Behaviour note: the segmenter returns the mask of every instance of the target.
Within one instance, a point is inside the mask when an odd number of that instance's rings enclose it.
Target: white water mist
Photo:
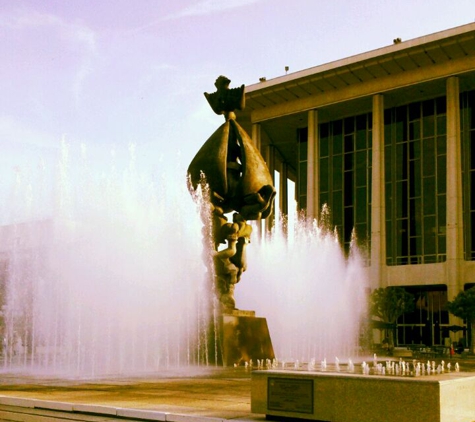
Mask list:
[[[76,151],[64,144],[56,168],[52,170],[41,166],[27,174],[20,174],[7,202],[10,224],[1,228],[3,267],[2,273],[4,331],[3,370],[95,377],[105,374],[131,374],[208,364],[209,346],[207,335],[208,302],[212,293],[202,258],[202,224],[197,207],[187,190],[185,174],[180,165],[163,167],[159,162],[152,174],[143,173],[136,158],[135,150],[132,146],[125,159],[113,154],[107,165],[93,166],[86,150]],[[287,238],[280,229],[259,242],[256,229],[248,247],[248,268],[236,288],[237,308],[254,310],[267,319],[276,355],[280,359],[296,359],[304,361],[351,357],[356,354],[360,320],[364,307],[365,271],[355,249],[353,256],[346,259],[332,231],[303,220],[294,222]]]

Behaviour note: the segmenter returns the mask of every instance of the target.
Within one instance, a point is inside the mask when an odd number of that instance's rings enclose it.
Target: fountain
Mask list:
[[[202,258],[201,220],[198,206],[191,199],[183,182],[183,167],[161,169],[159,164],[153,176],[140,170],[135,147],[111,155],[98,173],[86,148],[76,149],[64,141],[58,163],[52,168],[31,169],[29,174],[19,173],[8,199],[9,215],[2,217],[11,223],[0,227],[2,298],[0,303],[4,324],[1,335],[3,340],[0,371],[38,373],[67,376],[96,377],[106,374],[155,373],[170,368],[215,365],[216,346],[210,342],[208,323],[215,310],[208,308],[211,292]],[[238,303],[267,317],[276,355],[283,359],[307,362],[311,357],[319,360],[337,355],[345,357],[354,355],[358,337],[358,316],[364,305],[357,287],[364,276],[357,259],[346,261],[332,232],[300,219],[287,238],[277,224],[273,235],[250,243],[246,277],[235,293]],[[349,310],[329,323],[321,323],[322,315],[344,306]],[[331,263],[333,272],[327,271],[325,263]]]
[[[91,156],[86,147],[75,149],[63,141],[60,156],[54,166],[19,171],[9,197],[2,200],[8,215],[1,216],[8,223],[0,227],[2,348],[0,371],[42,373],[67,376],[96,377],[106,374],[156,373],[167,369],[214,365],[219,361],[216,334],[209,331],[209,320],[215,320],[226,309],[227,315],[236,316],[232,297],[210,286],[206,265],[203,259],[200,212],[203,206],[192,201],[184,183],[184,169],[181,164],[165,167],[158,162],[153,174],[143,172],[134,146],[123,156],[122,151],[115,152],[106,160]],[[344,359],[357,354],[359,322],[364,308],[365,273],[355,248],[349,259],[345,258],[333,230],[297,216],[292,230],[282,230],[277,219],[274,231],[260,240],[255,236],[249,246],[248,266],[243,260],[237,261],[239,277],[247,266],[246,278],[234,296],[240,306],[266,316],[276,357],[290,361],[310,362],[339,356]],[[247,237],[251,226],[257,232],[257,225],[246,221],[269,215],[274,194],[266,181],[241,204],[238,196],[230,199],[230,208],[238,211],[246,222],[234,222]],[[255,361],[273,356],[248,356]],[[230,363],[249,364],[239,357]],[[102,162],[100,170],[91,164],[94,160]]]
[[[248,269],[246,254],[252,231],[249,221],[264,219],[271,215],[276,192],[272,184],[272,178],[262,157],[250,138],[237,122],[234,110],[243,110],[245,86],[229,89],[230,79],[220,75],[215,83],[217,90],[214,94],[204,93],[215,113],[225,116],[225,122],[201,147],[188,168],[190,193],[194,196],[197,188],[207,189],[207,200],[202,203],[202,216],[204,227],[204,248],[208,270],[219,306],[218,313],[224,327],[218,330],[226,354],[226,343],[232,348],[231,356],[224,356],[225,364],[241,363],[251,357],[259,359],[275,358],[268,331],[266,319],[255,319],[253,310],[249,316],[235,307],[234,289],[246,269],[247,278],[261,281],[251,290],[257,301],[255,307],[262,303],[271,304],[262,314],[273,316],[279,343],[291,346],[280,351],[281,355],[296,356],[303,359],[337,352],[354,353],[358,342],[360,317],[364,310],[363,292],[366,281],[354,247],[348,264],[342,253],[340,246],[330,227],[319,227],[312,221],[300,220],[297,230],[290,236],[281,231],[272,233],[272,248],[262,242],[254,247],[249,255],[255,258]],[[335,314],[336,308],[346,310],[328,322],[328,315]],[[308,300],[309,296],[314,298],[325,297],[318,305]],[[225,215],[234,211],[232,224]],[[327,209],[321,221],[329,221]],[[261,300],[265,297],[277,299],[271,301]],[[296,304],[301,305],[299,312],[295,312]],[[248,335],[243,339],[245,333],[258,333],[258,335]],[[288,280],[276,285],[275,280]],[[312,328],[307,327],[308,321],[312,321]]]
[[[99,174],[89,167],[86,151],[72,154],[68,145],[64,143],[54,184],[40,175],[18,178],[9,201],[13,223],[3,227],[1,232],[2,256],[7,265],[2,272],[4,292],[1,314],[4,320],[2,360],[0,370],[34,372],[94,377],[102,374],[133,373],[162,370],[171,367],[207,364],[207,310],[204,304],[207,295],[200,253],[199,218],[186,190],[167,179],[175,176],[171,170],[152,179],[140,173],[136,161],[134,147],[130,149],[125,165],[121,164],[122,157],[113,157],[109,167],[104,166]]]
[[[277,227],[271,237],[262,240],[258,248],[249,255],[249,264],[247,278],[251,280],[252,289],[238,289],[236,296],[239,301],[254,309],[260,314],[267,316],[276,354],[279,359],[289,361],[297,359],[304,363],[313,359],[320,361],[324,359],[333,360],[336,355],[345,360],[363,353],[359,349],[360,325],[366,310],[365,289],[367,285],[367,277],[362,260],[356,247],[352,244],[352,251],[349,257],[345,257],[336,234],[329,227],[297,216],[294,229],[285,233]],[[328,209],[324,206],[321,221],[328,221]]]

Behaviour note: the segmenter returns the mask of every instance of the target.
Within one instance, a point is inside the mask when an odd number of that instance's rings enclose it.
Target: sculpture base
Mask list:
[[[414,377],[404,377],[317,372],[285,371],[253,371],[251,383],[251,412],[273,416],[333,422],[409,422],[420,421],[443,422],[473,422],[475,413],[475,402],[472,395],[475,390],[475,376],[470,373],[448,373],[437,375]]]
[[[275,357],[269,332],[266,319],[259,317],[255,317],[255,311],[249,311],[233,310],[222,315],[222,328],[223,366],[243,365],[252,359],[255,363],[259,359],[274,359]]]

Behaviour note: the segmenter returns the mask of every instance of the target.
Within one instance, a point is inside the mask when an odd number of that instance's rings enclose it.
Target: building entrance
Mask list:
[[[450,337],[449,328],[449,314],[447,310],[447,287],[444,285],[432,285],[430,286],[412,286],[404,287],[406,291],[410,293],[414,296],[415,304],[415,308],[413,312],[405,314],[398,319],[397,332],[397,343],[402,346],[406,345],[419,344],[428,346],[443,345],[451,340],[444,340]]]

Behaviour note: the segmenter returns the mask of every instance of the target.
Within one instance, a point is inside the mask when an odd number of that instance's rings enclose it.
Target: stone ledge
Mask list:
[[[167,421],[167,412],[162,412],[147,410],[136,409],[124,408],[118,408],[117,411],[117,416],[127,418],[135,418],[142,419],[150,421]]]
[[[89,414],[100,415],[107,419],[116,420],[114,417],[135,420],[139,419],[145,421],[184,422],[223,422],[227,419],[209,416],[184,414],[164,412],[144,409],[124,408],[118,408],[111,406],[77,403],[59,402],[26,398],[20,398],[8,396],[0,396],[0,405],[7,406],[12,409],[18,408],[29,409],[38,409],[38,411],[55,411],[69,413],[76,416],[71,416],[71,420],[83,420],[76,417],[81,414]]]
[[[89,413],[116,416],[117,414],[117,410],[116,408],[107,406],[90,404],[74,404],[73,407],[73,412]]]
[[[475,389],[475,375],[468,373],[450,373],[438,375],[418,377],[405,377],[293,371],[256,371],[252,373],[251,388],[251,413],[315,420],[346,422],[414,422],[415,420],[437,422],[473,422],[475,413],[475,401],[472,396]]]

